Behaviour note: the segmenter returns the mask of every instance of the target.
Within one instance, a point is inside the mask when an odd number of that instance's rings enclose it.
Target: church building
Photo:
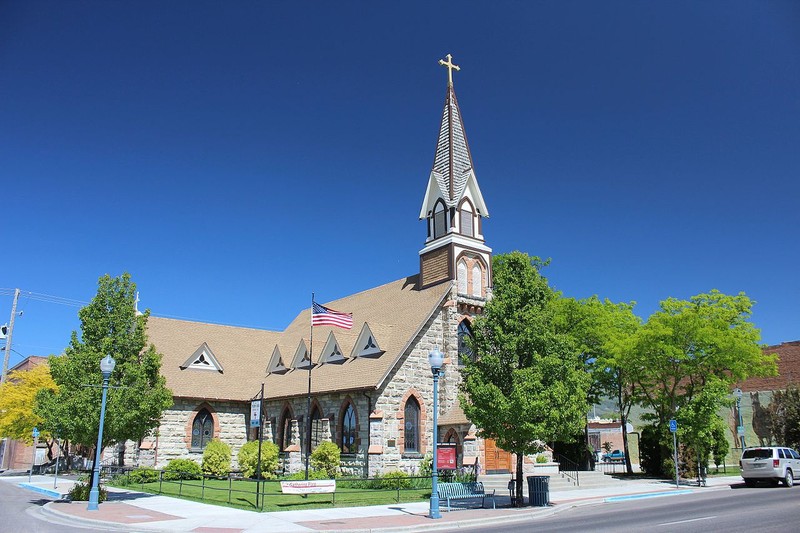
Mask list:
[[[163,355],[162,372],[174,396],[174,406],[165,412],[156,434],[137,444],[129,443],[124,452],[126,463],[163,467],[171,459],[188,458],[200,461],[204,447],[215,437],[231,445],[234,460],[243,443],[258,438],[257,428],[251,428],[251,401],[264,389],[264,438],[278,444],[286,472],[302,471],[306,451],[327,439],[341,448],[343,472],[352,475],[374,475],[393,470],[417,472],[424,456],[433,449],[433,381],[427,355],[436,348],[446,356],[439,384],[439,441],[456,447],[458,465],[480,464],[483,471],[509,471],[510,455],[476,436],[476,428],[466,418],[458,403],[459,368],[470,354],[462,339],[470,333],[470,322],[481,313],[492,292],[491,250],[484,241],[483,221],[489,214],[477,179],[451,74],[458,69],[450,55],[438,62],[448,69],[448,83],[433,162],[419,216],[425,223],[424,243],[419,253],[419,272],[325,304],[329,308],[352,314],[352,329],[311,325],[312,308],[302,310],[284,331],[271,331],[151,317],[148,324],[149,339]]]

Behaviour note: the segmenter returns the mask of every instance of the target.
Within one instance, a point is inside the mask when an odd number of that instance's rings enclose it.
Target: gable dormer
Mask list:
[[[267,368],[267,374],[282,374],[288,372],[289,368],[285,364],[282,355],[278,346],[276,345],[270,358]]]
[[[319,360],[320,364],[329,363],[342,363],[346,361],[346,359],[343,355],[335,336],[331,330],[328,336],[327,340],[321,352]]]
[[[294,369],[309,369],[309,366],[313,367],[309,357],[309,353],[304,340],[302,338],[296,350],[293,358],[291,367]]]
[[[456,260],[465,253],[481,258],[485,264],[491,265],[491,249],[485,245],[482,229],[482,218],[488,218],[489,214],[476,177],[471,153],[467,141],[461,113],[452,82],[452,71],[461,69],[452,63],[452,57],[448,54],[447,61],[440,60],[440,64],[449,69],[448,85],[433,164],[419,217],[426,220],[427,236],[424,247],[420,252],[420,274],[421,288],[456,279]]]
[[[223,374],[223,368],[216,357],[208,345],[205,341],[180,367],[183,370],[188,369],[199,370],[216,371]]]
[[[378,357],[384,353],[378,344],[373,333],[367,323],[364,324],[355,344],[352,352],[351,357]]]

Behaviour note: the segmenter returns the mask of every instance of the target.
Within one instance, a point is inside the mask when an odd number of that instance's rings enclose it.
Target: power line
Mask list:
[[[75,299],[29,291],[20,291],[21,296],[34,300],[49,303],[74,307],[82,307],[88,304],[88,302]],[[0,295],[13,295],[15,290],[16,289],[0,288]]]

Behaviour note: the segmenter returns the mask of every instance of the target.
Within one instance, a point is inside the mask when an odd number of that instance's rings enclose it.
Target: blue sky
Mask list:
[[[85,301],[93,297],[99,275],[130,272],[152,314],[280,330],[310,301],[312,290],[322,303],[416,273],[426,228],[417,218],[431,168],[447,76],[436,61],[450,52],[463,70],[455,74],[455,84],[478,177],[491,217],[484,225],[487,242],[497,254],[517,249],[553,260],[545,275],[566,295],[638,302],[637,313],[646,318],[666,296],[683,298],[715,288],[728,293],[743,291],[757,302],[753,318],[767,344],[800,339],[800,287],[798,283],[800,211],[800,4],[791,1],[619,2],[46,2],[33,0],[0,2],[0,165],[4,241],[0,286]],[[11,365],[26,355],[60,353],[77,325],[77,308],[23,297],[15,330]],[[0,323],[8,321],[12,300],[7,290],[0,295]]]

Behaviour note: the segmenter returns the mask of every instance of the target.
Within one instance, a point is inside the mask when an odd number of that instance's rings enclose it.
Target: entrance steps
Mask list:
[[[548,488],[550,492],[569,490],[595,488],[608,486],[620,483],[620,480],[614,478],[601,472],[595,471],[580,471],[578,474],[578,485],[576,485],[574,480],[569,478],[560,472],[558,473],[548,474],[550,478]],[[486,474],[478,476],[478,481],[482,482],[486,490],[494,489],[497,495],[504,495],[508,494],[508,484],[512,477],[510,473],[504,474]],[[528,484],[527,479],[523,479],[523,491],[526,496],[528,495]]]

